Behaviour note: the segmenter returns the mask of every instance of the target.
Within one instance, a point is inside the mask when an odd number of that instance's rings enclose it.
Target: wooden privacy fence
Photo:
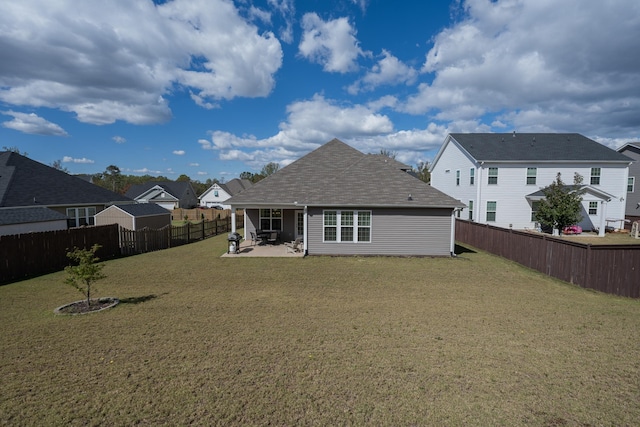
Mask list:
[[[218,219],[223,219],[231,217],[232,213],[231,210],[222,210],[210,208],[203,208],[185,209],[180,208],[172,210],[172,220],[177,221],[183,220],[196,221],[206,220],[211,221]]]
[[[0,236],[0,283],[6,283],[62,270],[71,263],[65,254],[74,248],[88,249],[97,243],[102,246],[96,255],[102,260],[112,259],[124,255],[130,255],[164,249],[189,243],[211,236],[231,231],[231,216],[213,221],[204,221],[193,224],[189,223],[179,227],[168,227],[158,230],[148,230],[131,231],[122,228],[117,224],[77,228],[63,230],[5,236]],[[236,214],[236,228],[243,228],[243,214]]]
[[[66,253],[76,247],[82,249],[89,249],[95,244],[102,245],[96,256],[103,260],[110,259],[120,256],[120,248],[118,242],[118,224],[113,224],[102,226],[88,227],[5,236],[0,236],[0,283],[24,279],[25,278],[59,271],[69,264]]]
[[[507,229],[456,219],[456,240],[508,259],[551,276],[583,287],[621,296],[640,298],[640,245],[635,244],[623,245],[595,245],[563,240],[543,234]]]
[[[123,255],[131,255],[165,249],[190,243],[215,235],[231,231],[231,217],[222,218],[211,221],[202,221],[198,223],[188,223],[182,226],[167,226],[160,229],[150,229],[146,228],[134,231],[120,228],[120,243]],[[243,228],[243,215],[237,215],[236,220],[236,224],[237,228]]]

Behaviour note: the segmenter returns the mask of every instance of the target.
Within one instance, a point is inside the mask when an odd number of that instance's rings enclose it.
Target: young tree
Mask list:
[[[94,282],[106,277],[102,272],[104,265],[97,263],[100,259],[94,255],[101,246],[95,243],[90,250],[74,248],[74,250],[67,253],[67,257],[79,265],[65,267],[65,271],[70,275],[64,282],[77,289],[87,297],[87,307],[91,305],[91,286]]]
[[[543,225],[557,229],[561,232],[565,227],[579,223],[582,219],[581,210],[582,194],[585,192],[579,189],[583,181],[582,176],[576,173],[574,177],[574,186],[565,185],[561,178],[561,174],[558,173],[555,181],[543,189],[544,199],[540,200],[538,206],[536,213],[536,219]]]
[[[392,159],[396,159],[397,153],[394,151],[387,149],[380,149],[380,155],[388,157]]]

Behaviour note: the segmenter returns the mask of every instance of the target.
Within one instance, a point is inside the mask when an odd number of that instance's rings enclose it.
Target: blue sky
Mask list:
[[[71,173],[97,173],[114,164],[127,174],[163,175],[175,180],[182,173],[196,180],[236,178],[243,171],[257,172],[269,161],[284,166],[335,137],[364,152],[395,151],[399,160],[411,165],[433,158],[448,132],[578,132],[613,148],[640,139],[640,2],[633,0],[586,2],[582,0],[487,0],[402,2],[386,0],[177,0],[169,1],[133,0],[24,0],[0,4],[0,146],[15,147],[46,165],[60,159]]]

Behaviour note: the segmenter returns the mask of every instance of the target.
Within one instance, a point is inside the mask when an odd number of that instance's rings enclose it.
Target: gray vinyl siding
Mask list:
[[[283,209],[282,225],[282,229],[280,234],[280,238],[282,242],[290,241],[294,240],[295,226],[295,210],[287,209]],[[246,239],[250,238],[250,232],[255,232],[260,223],[259,218],[259,209],[245,209],[246,214],[245,235]]]
[[[403,209],[383,208],[379,209],[361,208],[330,208],[330,210],[367,210],[372,212],[371,242],[365,243],[347,243],[323,242],[323,208],[309,208],[308,213],[308,255],[390,255],[401,256],[405,255],[424,256],[450,256],[451,222],[452,209]]]

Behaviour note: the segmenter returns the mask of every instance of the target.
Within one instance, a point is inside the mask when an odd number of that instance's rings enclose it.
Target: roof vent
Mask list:
[[[514,139],[516,136],[516,132],[514,129],[513,134]]]

